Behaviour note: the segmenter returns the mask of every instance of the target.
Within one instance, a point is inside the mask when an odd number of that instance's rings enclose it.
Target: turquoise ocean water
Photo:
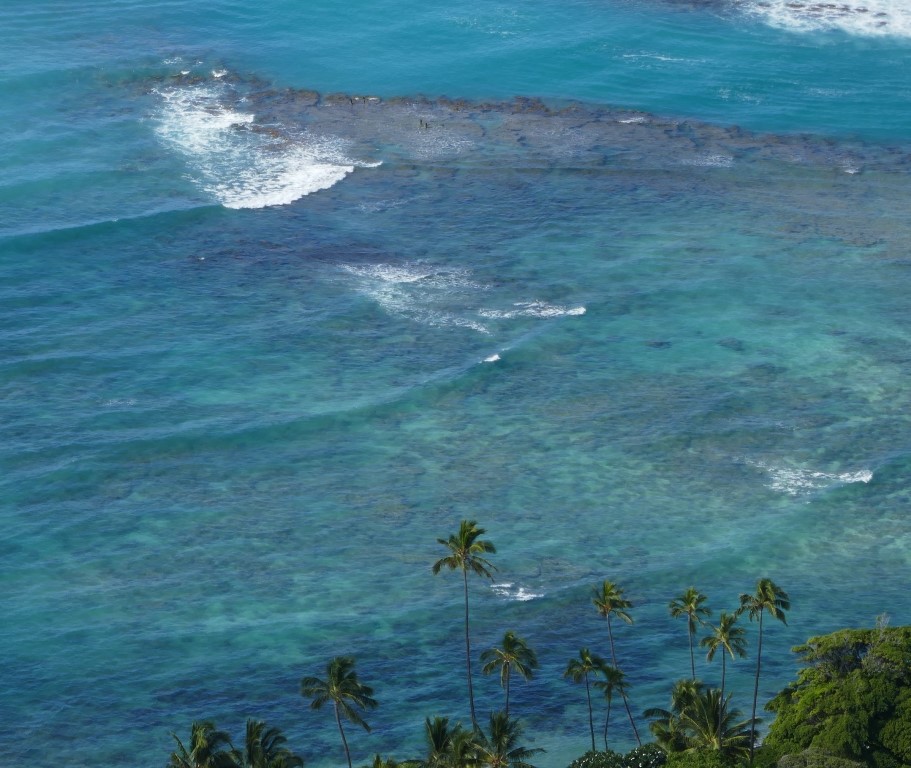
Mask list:
[[[0,5],[0,611],[0,766],[163,766],[176,732],[207,716],[239,736],[249,715],[277,724],[315,768],[343,760],[330,714],[309,712],[297,686],[338,653],[351,653],[381,702],[370,734],[351,734],[354,757],[420,755],[424,716],[441,714],[466,722],[460,579],[429,572],[461,518],[479,519],[499,549],[494,583],[472,583],[474,648],[485,649],[510,628],[529,639],[543,661],[538,680],[513,686],[514,702],[548,768],[559,768],[587,747],[584,694],[561,674],[582,645],[607,654],[606,628],[589,603],[590,588],[607,577],[625,585],[637,622],[616,632],[635,711],[664,704],[671,682],[688,671],[685,625],[667,619],[666,602],[693,583],[728,611],[760,575],[775,578],[793,597],[789,624],[768,629],[762,697],[781,689],[797,669],[787,649],[811,634],[872,623],[880,612],[908,624],[911,325],[911,5],[905,0],[815,4],[810,1],[504,0],[300,2],[38,0]],[[748,711],[751,661],[734,663],[730,686]],[[501,705],[496,679],[475,680],[481,714]],[[611,729],[618,749],[633,744],[629,726],[617,715]]]

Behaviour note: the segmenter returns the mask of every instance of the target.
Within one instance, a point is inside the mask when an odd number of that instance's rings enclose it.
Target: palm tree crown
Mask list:
[[[672,600],[668,606],[671,618],[687,617],[687,622],[691,661],[691,675],[695,680],[694,644],[693,640],[698,626],[705,623],[703,619],[709,616],[712,611],[703,605],[708,598],[694,587],[689,587],[681,596]]]
[[[301,690],[302,696],[311,698],[311,708],[318,711],[327,703],[332,702],[347,761],[351,768],[350,753],[342,725],[342,717],[362,727],[369,732],[371,728],[363,719],[356,709],[371,710],[377,707],[377,701],[372,698],[373,689],[359,682],[354,667],[355,659],[349,656],[339,656],[332,659],[327,666],[327,680],[322,680],[315,677],[304,677],[301,682]]]
[[[246,725],[245,741],[243,750],[233,749],[232,754],[236,768],[303,768],[305,761],[285,746],[287,739],[278,728],[268,728],[265,722],[248,719]]]
[[[505,713],[508,718],[509,711],[509,697],[510,675],[514,671],[527,681],[533,677],[533,671],[539,667],[538,659],[533,649],[529,647],[524,640],[511,631],[507,631],[504,636],[500,647],[493,647],[481,653],[481,661],[485,663],[482,669],[484,674],[491,674],[499,669],[501,685],[505,691]]]
[[[493,712],[490,716],[488,735],[479,730],[476,737],[478,764],[486,768],[536,768],[527,760],[545,750],[538,748],[527,748],[519,745],[522,733],[520,722],[511,719],[503,712]]]
[[[183,744],[176,734],[171,734],[177,745],[177,749],[171,754],[168,764],[168,768],[227,768],[233,764],[231,751],[232,747],[229,735],[223,731],[219,731],[213,722],[209,721],[192,722],[189,748]]]
[[[461,570],[463,575],[465,615],[465,631],[466,661],[471,719],[474,727],[478,728],[475,712],[471,668],[471,652],[470,645],[468,587],[467,577],[469,571],[486,578],[492,578],[492,572],[497,569],[482,555],[497,552],[492,542],[481,539],[486,530],[479,527],[474,520],[462,520],[457,534],[452,535],[447,539],[437,539],[450,553],[433,564],[432,572],[437,575],[444,566],[450,570]]]

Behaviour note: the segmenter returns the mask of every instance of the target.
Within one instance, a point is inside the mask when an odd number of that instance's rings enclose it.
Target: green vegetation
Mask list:
[[[911,627],[890,628],[883,617],[874,629],[847,629],[815,638],[795,648],[805,665],[796,679],[765,706],[777,715],[762,745],[758,744],[756,712],[766,614],[784,623],[791,606],[787,593],[769,578],[760,578],[753,594],[741,594],[736,612],[721,612],[717,625],[705,624],[707,597],[691,586],[667,605],[671,618],[687,618],[691,676],[672,685],[669,709],[654,708],[644,711],[654,742],[642,745],[629,703],[630,684],[617,663],[612,619],[632,625],[631,604],[617,583],[607,580],[594,588],[593,605],[606,622],[612,664],[585,646],[567,664],[563,677],[585,685],[591,750],[573,761],[569,768],[856,768],[911,768]],[[484,674],[498,673],[505,696],[505,710],[492,712],[485,729],[477,723],[471,673],[468,572],[490,579],[494,566],[483,556],[496,551],[475,521],[462,520],[458,533],[439,541],[449,552],[431,566],[434,575],[444,568],[463,572],[466,662],[472,728],[466,728],[444,716],[424,719],[426,751],[423,757],[401,760],[377,754],[364,768],[536,768],[530,761],[544,750],[523,745],[523,723],[509,716],[510,684],[513,671],[527,681],[539,667],[538,657],[525,640],[508,630],[499,644],[480,654]],[[187,743],[172,733],[176,745],[166,768],[302,768],[305,761],[288,747],[281,731],[259,720],[249,719],[241,749],[210,720],[193,721]],[[362,714],[379,706],[371,688],[359,681],[352,656],[337,656],[328,662],[325,679],[304,676],[299,689],[315,711],[331,702],[348,767],[353,765],[343,720],[371,731]],[[746,656],[746,631],[736,623],[743,613],[758,624],[752,712],[747,720],[733,703],[734,693],[726,691],[726,659]],[[621,696],[639,746],[625,755],[608,749],[608,735],[613,699]],[[722,664],[719,688],[711,688],[695,677],[694,635],[701,625],[711,630],[700,642],[710,663],[720,651]],[[602,692],[606,706],[602,752],[596,749],[592,687]]]
[[[911,627],[890,628],[882,620],[876,629],[856,630],[847,629],[810,640],[794,649],[807,666],[799,674],[797,680],[771,700],[766,708],[777,714],[764,743],[763,750],[775,755],[804,755],[804,763],[790,759],[789,765],[816,764],[822,755],[863,763],[871,768],[893,768],[911,764]]]
[[[167,768],[303,768],[305,761],[285,746],[286,738],[278,728],[268,728],[265,722],[251,719],[247,721],[243,750],[235,748],[226,732],[217,730],[211,721],[196,722],[192,723],[189,749],[175,734],[171,734],[177,744],[177,750],[171,754]]]

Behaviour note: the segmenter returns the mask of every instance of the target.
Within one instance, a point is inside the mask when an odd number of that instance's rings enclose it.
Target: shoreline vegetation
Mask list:
[[[607,580],[593,589],[592,606],[606,620],[610,661],[584,647],[567,664],[563,677],[586,688],[590,749],[571,762],[569,768],[833,768],[900,768],[911,765],[911,627],[890,627],[884,614],[873,629],[846,629],[813,638],[794,649],[804,666],[794,681],[764,705],[775,716],[764,738],[759,735],[757,710],[765,616],[784,623],[791,606],[787,592],[769,578],[758,578],[754,594],[740,594],[737,609],[721,613],[713,624],[707,597],[692,585],[668,603],[669,617],[687,619],[691,675],[671,684],[670,709],[650,708],[638,717],[653,737],[643,744],[629,700],[632,692],[618,661],[611,619],[633,625],[633,606],[618,583]],[[462,572],[464,602],[466,677],[471,729],[440,715],[424,719],[426,755],[406,758],[375,755],[363,768],[536,768],[531,761],[544,750],[523,746],[523,723],[508,712],[511,674],[530,680],[540,664],[528,641],[506,629],[501,645],[481,652],[482,674],[498,673],[504,694],[504,709],[491,712],[485,725],[478,722],[473,688],[468,573],[490,579],[497,567],[485,557],[497,552],[475,520],[462,520],[456,534],[437,540],[448,553],[431,566],[433,575],[444,569]],[[282,731],[254,718],[247,721],[242,748],[210,720],[193,721],[188,742],[172,733],[175,744],[166,768],[303,768],[306,760],[290,748]],[[328,662],[325,678],[303,677],[299,689],[314,711],[330,704],[348,768],[354,767],[343,721],[371,731],[363,715],[379,706],[372,687],[359,680],[352,656],[336,656]],[[734,703],[734,694],[725,691],[727,658],[746,658],[749,643],[743,617],[757,624],[754,687],[749,718]],[[639,746],[624,755],[610,749],[609,728],[614,697],[620,698]],[[709,663],[720,655],[719,685],[716,689],[696,677],[694,644],[700,629],[706,633],[699,641]],[[593,689],[601,694],[604,715],[600,746],[596,737]],[[580,744],[586,733],[580,724]]]

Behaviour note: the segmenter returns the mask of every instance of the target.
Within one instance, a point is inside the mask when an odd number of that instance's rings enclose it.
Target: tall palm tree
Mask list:
[[[788,594],[770,579],[762,578],[757,581],[755,593],[751,595],[747,594],[740,594],[740,607],[736,613],[741,614],[747,612],[751,622],[758,618],[758,635],[757,658],[751,719],[755,723],[761,664],[761,659],[763,635],[763,617],[766,612],[771,616],[787,625],[785,611],[790,609],[790,602]],[[751,735],[750,752],[750,762],[753,763],[755,738],[755,724]]]
[[[192,723],[189,747],[185,746],[175,733],[171,734],[177,744],[177,748],[170,756],[167,768],[230,768],[233,763],[231,753],[232,747],[229,735],[225,732],[217,730],[215,724],[210,721],[198,721]]]
[[[471,718],[474,729],[478,727],[475,712],[472,681],[469,625],[468,576],[469,571],[486,578],[492,578],[492,572],[497,569],[482,555],[497,552],[493,543],[480,538],[487,530],[478,527],[475,520],[462,520],[457,534],[452,535],[447,539],[436,540],[449,550],[449,554],[432,565],[432,573],[437,574],[444,566],[450,570],[461,570],[463,575],[465,615],[465,633],[466,661]]]
[[[611,650],[612,666],[618,667],[612,630],[611,616],[615,616],[628,624],[632,624],[633,620],[627,609],[632,608],[632,603],[623,597],[623,589],[613,582],[606,579],[600,587],[595,587],[593,591],[593,603],[599,614],[607,620],[608,630]],[[638,743],[641,747],[641,741],[629,705],[627,697],[624,693],[622,697],[630,723]]]
[[[603,735],[605,752],[608,750],[608,729],[612,700],[614,693],[619,693],[622,697],[626,693],[628,686],[624,679],[624,673],[617,668],[610,665],[606,664],[601,667],[600,671],[604,678],[603,680],[595,680],[594,686],[602,690],[607,704],[607,708]]]
[[[672,618],[687,617],[689,644],[691,659],[691,677],[695,680],[694,643],[694,637],[698,625],[704,625],[704,617],[708,617],[712,611],[703,605],[708,597],[701,593],[694,587],[689,587],[681,596],[674,599],[670,602],[668,608]]]
[[[602,657],[590,653],[589,648],[581,648],[579,654],[579,659],[574,658],[569,661],[563,677],[569,677],[574,683],[585,682],[588,705],[592,750],[596,751],[594,731],[593,716],[590,688],[589,676],[595,674],[607,664]]]
[[[511,719],[503,712],[495,712],[490,714],[489,733],[479,731],[476,738],[478,763],[482,768],[535,768],[528,760],[535,755],[545,751],[540,748],[528,748],[519,746],[522,730],[520,723]]]
[[[372,698],[373,689],[359,682],[354,667],[355,661],[353,657],[339,656],[332,659],[327,666],[327,680],[321,680],[315,677],[304,677],[301,682],[301,696],[312,698],[310,708],[317,710],[330,701],[333,705],[335,716],[349,768],[352,768],[350,753],[342,724],[342,717],[362,727],[369,732],[371,728],[358,713],[357,709],[370,710],[377,708],[377,701]]]
[[[746,640],[743,628],[736,626],[738,615],[722,611],[719,617],[719,622],[717,626],[712,625],[712,634],[701,639],[701,645],[707,648],[707,661],[711,662],[717,652],[721,650],[722,667],[721,686],[719,692],[719,699],[723,701],[724,696],[726,669],[726,652],[733,659],[746,656]],[[717,724],[720,741],[722,723],[719,719]],[[719,718],[720,718],[721,709],[719,709]]]
[[[278,728],[268,728],[265,722],[252,719],[248,719],[246,725],[245,740],[243,750],[236,749],[232,750],[232,756],[235,768],[303,768],[305,761],[285,746],[287,739]]]
[[[746,756],[751,736],[752,721],[737,721],[742,715],[740,710],[730,707],[731,694],[726,699],[722,697],[720,689],[710,689],[699,694],[684,708],[680,715],[680,723],[687,736],[688,748],[705,748],[718,750],[726,757],[730,758]]]
[[[533,671],[539,667],[538,659],[533,649],[529,647],[524,640],[511,631],[507,631],[504,636],[500,647],[493,647],[481,653],[481,661],[485,663],[482,669],[484,674],[491,674],[499,669],[501,685],[505,691],[505,714],[508,719],[509,709],[510,677],[513,670],[527,681],[533,677]]]

